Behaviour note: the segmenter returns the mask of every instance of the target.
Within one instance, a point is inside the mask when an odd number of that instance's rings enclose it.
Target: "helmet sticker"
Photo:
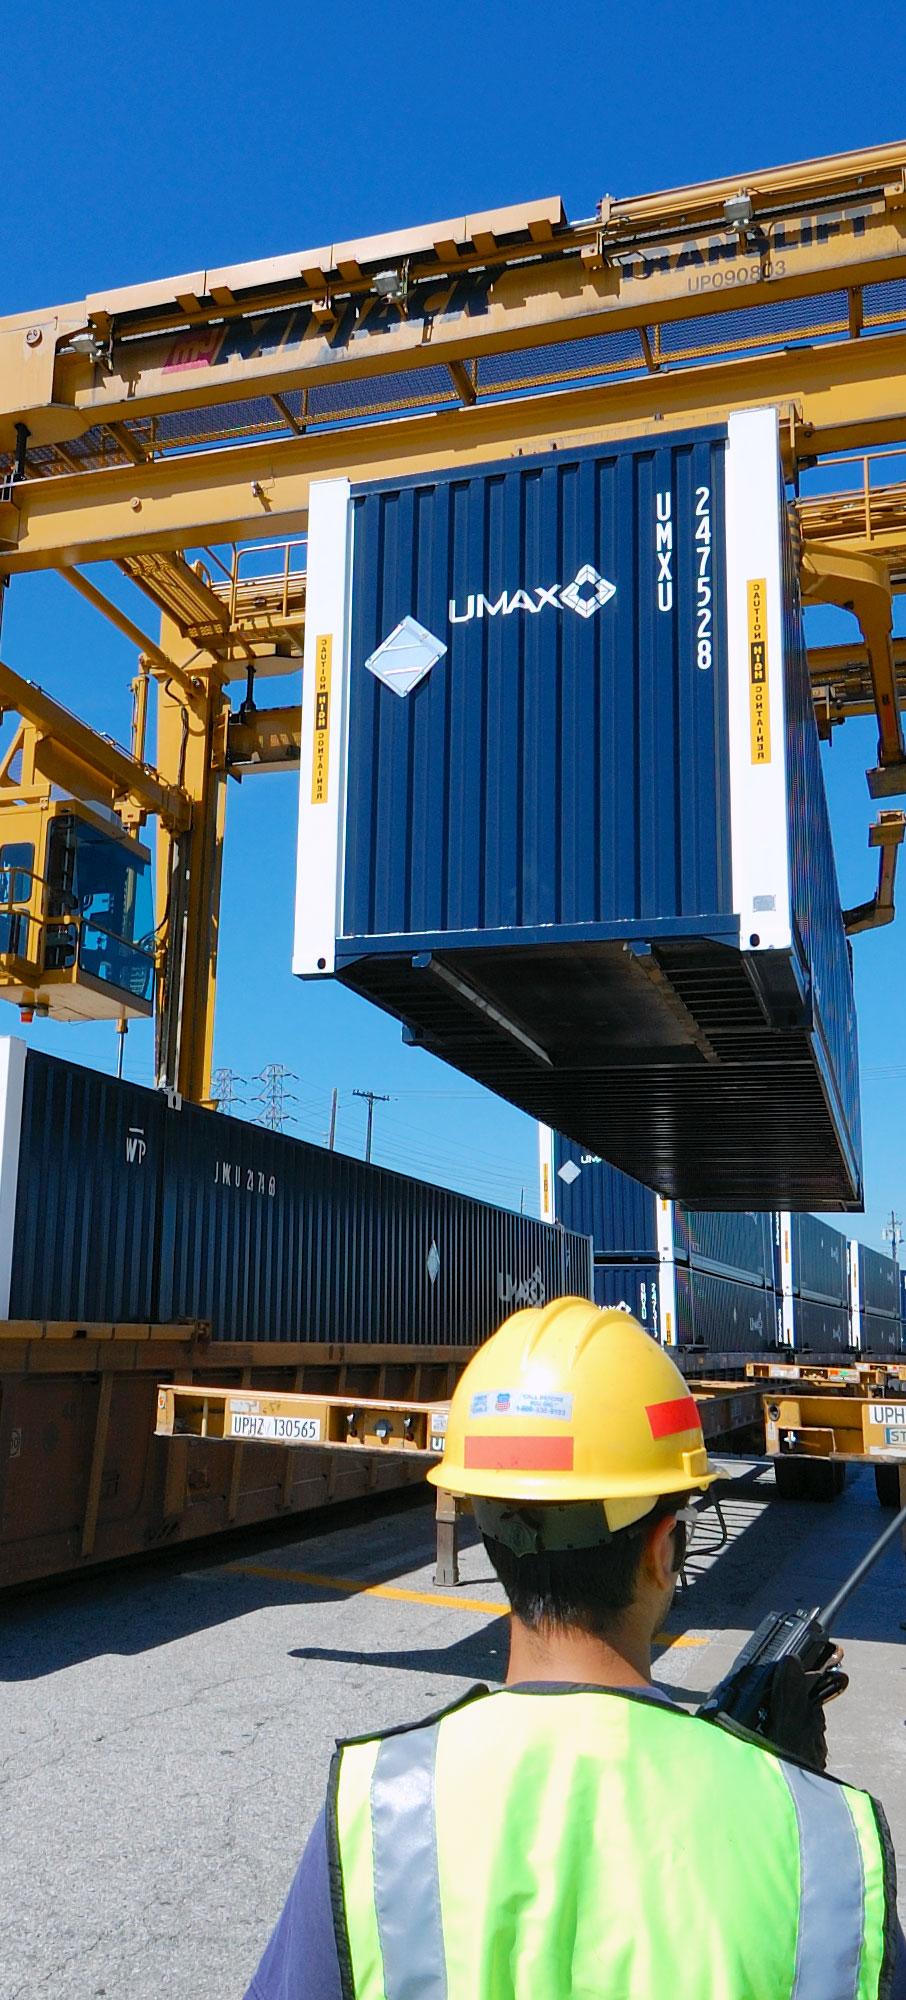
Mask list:
[[[535,1393],[502,1389],[497,1391],[483,1391],[472,1396],[469,1408],[469,1417],[515,1416],[567,1422],[571,1420],[573,1412],[573,1395],[569,1393]]]

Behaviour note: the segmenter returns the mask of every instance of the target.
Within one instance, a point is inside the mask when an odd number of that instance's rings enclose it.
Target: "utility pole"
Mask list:
[[[211,1086],[211,1094],[218,1111],[228,1115],[233,1111],[234,1107],[245,1102],[236,1092],[235,1084],[245,1084],[247,1080],[229,1067],[221,1067],[213,1072]]]
[[[376,1102],[387,1102],[392,1101],[388,1095],[374,1092],[369,1090],[361,1090],[355,1089],[352,1094],[365,1100],[368,1106],[366,1134],[365,1163],[370,1163],[372,1156],[372,1145],[374,1106]]]
[[[286,1089],[287,1080],[298,1080],[295,1074],[281,1064],[268,1064],[252,1079],[263,1086],[251,1103],[261,1106],[261,1115],[253,1121],[273,1131],[282,1131],[286,1123],[295,1122],[294,1116],[286,1109],[287,1103],[296,1101],[296,1095]]]
[[[903,1238],[903,1231],[901,1219],[897,1217],[892,1207],[887,1224],[882,1229],[882,1238],[891,1244],[891,1253],[894,1263],[898,1265],[898,1251]]]
[[[333,1151],[335,1147],[336,1128],[338,1105],[338,1087],[333,1087],[332,1092],[328,1136],[328,1149]]]

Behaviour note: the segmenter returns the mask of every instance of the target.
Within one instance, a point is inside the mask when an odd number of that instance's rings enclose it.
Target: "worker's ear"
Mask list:
[[[651,1529],[646,1537],[643,1564],[651,1582],[660,1590],[672,1589],[676,1585],[677,1571],[675,1564],[675,1531],[677,1524],[677,1514],[670,1514],[661,1518]]]

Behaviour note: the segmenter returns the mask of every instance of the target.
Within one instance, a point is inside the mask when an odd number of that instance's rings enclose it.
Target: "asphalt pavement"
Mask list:
[[[0,1633],[0,2000],[241,2000],[321,1803],[333,1740],[428,1714],[476,1681],[498,1682],[506,1670],[507,1624],[484,1552],[466,1523],[460,1588],[439,1590],[433,1583],[433,1514],[430,1499],[414,1494],[380,1507],[320,1516],[4,1603]],[[695,1703],[712,1686],[766,1610],[824,1601],[885,1523],[869,1473],[853,1478],[843,1498],[828,1506],[781,1503],[769,1472],[739,1465],[723,1506],[729,1539],[719,1550],[716,1518],[706,1516],[657,1661],[657,1678],[683,1702]],[[828,1713],[832,1770],[880,1796],[890,1820],[906,1890],[906,1740],[904,1691],[906,1579],[902,1549],[895,1543],[837,1622],[852,1685]]]

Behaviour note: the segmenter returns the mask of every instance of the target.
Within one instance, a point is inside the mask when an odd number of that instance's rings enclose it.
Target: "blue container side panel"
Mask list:
[[[658,1260],[657,1196],[648,1188],[557,1133],[553,1140],[553,1188],[556,1219],[567,1228],[592,1237],[595,1257]]]
[[[473,1345],[487,1337],[511,1310],[568,1294],[592,1297],[591,1252],[588,1238],[195,1106],[169,1110],[162,1095],[29,1050],[26,1058],[11,1275],[10,1314],[16,1318],[137,1322],[210,1319],[215,1340],[330,1341]]]
[[[635,444],[514,461],[472,474],[446,473],[388,488],[360,490],[354,501],[348,788],[343,933],[347,939],[513,931],[731,913],[726,698],[723,490],[724,432],[668,445]],[[404,699],[377,681],[364,662],[407,614],[445,643],[446,653]],[[712,522],[715,659],[713,672],[699,672],[695,657],[696,519],[705,493]],[[559,602],[537,604],[537,592],[569,587],[588,568],[617,588],[609,601],[586,615]],[[658,611],[657,495],[668,495],[674,551],[672,609]],[[586,579],[577,592],[587,605],[595,588]]]
[[[554,1134],[553,1181],[556,1217],[568,1228],[592,1235],[595,1257],[628,1261],[656,1259],[659,1253],[658,1196],[653,1191],[561,1135]],[[672,1205],[672,1258],[762,1285],[773,1285],[773,1216],[762,1212],[717,1212],[691,1210],[678,1203]]]
[[[849,1297],[848,1243],[845,1234],[815,1216],[803,1213],[792,1215],[790,1219],[791,1237],[792,1280],[794,1293],[846,1307]]]
[[[10,1317],[24,1319],[147,1322],[158,1318],[153,1283],[160,1264],[161,1200],[159,1158],[166,1101],[158,1094],[29,1049],[26,1056],[11,1271]]]
[[[819,1354],[849,1349],[851,1345],[851,1326],[848,1305],[800,1296],[796,1296],[793,1301],[794,1349],[798,1351]]]
[[[594,1264],[594,1294],[597,1304],[603,1307],[614,1307],[630,1312],[655,1338],[667,1344],[668,1336],[662,1295],[663,1271],[659,1263],[630,1263],[607,1262]],[[676,1274],[675,1294],[678,1338],[673,1339],[673,1327],[669,1334],[670,1345],[685,1346],[690,1344],[692,1334],[688,1290],[688,1273],[681,1269]]]
[[[776,1299],[774,1291],[690,1267],[689,1273],[694,1344],[711,1352],[757,1353],[775,1346],[778,1338]]]
[[[840,897],[806,649],[799,584],[788,519],[783,523],[784,639],[786,678],[787,783],[793,928],[802,967],[807,970],[815,1033],[824,1050],[822,1069],[861,1182],[862,1156],[857,1027],[851,948],[843,927]]]
[[[729,1276],[738,1276],[753,1284],[772,1287],[774,1282],[774,1237],[773,1214],[764,1212],[725,1212],[684,1209],[690,1263]]]
[[[893,1258],[871,1247],[859,1244],[859,1302],[863,1313],[900,1317],[900,1276],[898,1267]]]
[[[861,1316],[861,1351],[865,1353],[899,1354],[901,1350],[901,1324],[899,1316],[894,1317],[884,1314],[863,1312]]]

